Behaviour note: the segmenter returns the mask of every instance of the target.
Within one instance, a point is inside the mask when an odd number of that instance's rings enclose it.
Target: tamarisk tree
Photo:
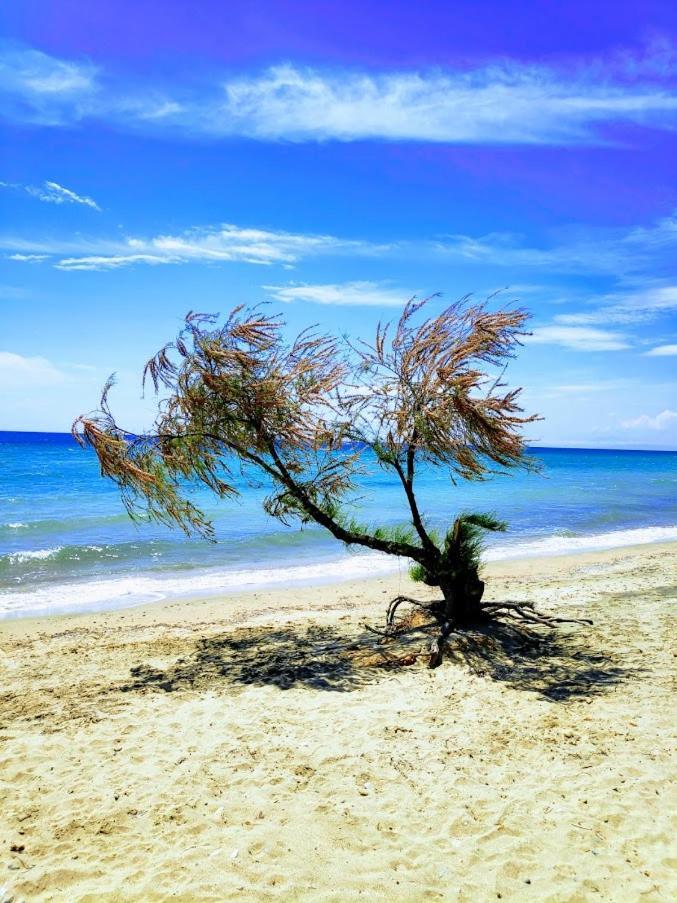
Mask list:
[[[453,484],[460,480],[482,480],[494,472],[530,466],[522,431],[536,416],[525,416],[518,402],[521,389],[507,389],[501,376],[524,336],[527,313],[521,309],[494,309],[465,297],[434,316],[426,316],[426,301],[410,300],[396,324],[379,325],[373,343],[355,343],[309,330],[287,343],[282,318],[265,314],[261,308],[236,307],[223,323],[217,316],[190,313],[178,338],[160,350],[145,366],[144,381],[151,381],[160,400],[154,428],[145,435],[132,434],[117,424],[108,401],[112,380],[105,386],[99,411],[80,417],[73,426],[76,438],[96,451],[103,474],[117,483],[128,512],[213,538],[213,527],[185,492],[197,480],[222,499],[237,495],[235,472],[258,485],[263,476],[272,489],[264,504],[267,512],[285,523],[316,523],[348,546],[361,546],[410,560],[412,577],[439,588],[443,599],[427,606],[444,639],[453,628],[492,615],[492,606],[481,604],[484,585],[478,575],[482,531],[506,529],[503,523],[488,514],[459,514],[441,537],[429,528],[417,497],[417,475],[422,464],[435,467]],[[348,514],[357,476],[373,458],[401,487],[408,522],[406,527],[363,526]],[[388,622],[392,620],[400,598],[392,602]]]

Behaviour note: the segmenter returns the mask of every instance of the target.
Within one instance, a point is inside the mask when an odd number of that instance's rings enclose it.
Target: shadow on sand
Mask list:
[[[497,621],[486,625],[482,629],[459,633],[449,645],[447,658],[466,666],[471,672],[505,682],[516,689],[535,692],[553,702],[600,695],[639,673],[639,669],[625,663],[617,653],[593,648],[594,627],[556,628],[534,628]]]
[[[357,667],[350,654],[357,637],[342,633],[339,629],[313,625],[305,628],[288,626],[281,628],[247,628],[199,639],[192,654],[179,659],[164,671],[141,665],[130,670],[134,681],[122,689],[131,690],[152,687],[169,692],[185,689],[209,689],[222,682],[247,685],[272,685],[284,689],[301,686],[318,690],[349,691],[378,677],[368,669]]]
[[[423,663],[425,658],[415,656],[427,647],[430,638],[418,632],[383,644],[372,632],[355,633],[346,627],[289,625],[282,628],[246,628],[197,640],[194,651],[163,670],[142,664],[131,669],[132,681],[119,688],[126,692],[148,689],[168,692],[213,689],[221,685],[271,685],[283,689],[298,687],[337,692],[348,692],[383,678],[383,669],[398,669],[407,664]],[[594,628],[543,629],[496,621],[480,628],[451,634],[446,659],[477,674],[507,683],[515,689],[533,692],[555,702],[602,694],[638,672],[637,668],[625,666],[617,654],[592,648]],[[437,672],[444,680],[446,667]]]

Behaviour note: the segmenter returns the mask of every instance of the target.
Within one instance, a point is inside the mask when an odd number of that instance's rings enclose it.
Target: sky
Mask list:
[[[478,300],[503,289],[492,304],[519,302],[532,312],[531,333],[509,371],[510,383],[523,386],[526,408],[545,417],[531,428],[530,438],[545,445],[677,449],[677,5],[669,2],[453,2],[303,2],[144,0],[23,0],[0,11],[0,429],[67,431],[74,417],[96,407],[100,387],[113,370],[119,375],[110,401],[122,424],[137,430],[150,422],[153,399],[141,397],[140,373],[146,359],[176,334],[187,311],[228,312],[235,304],[265,301],[284,314],[290,333],[311,324],[358,338],[370,338],[378,322],[396,317],[409,297],[442,293],[431,309],[471,292]]]

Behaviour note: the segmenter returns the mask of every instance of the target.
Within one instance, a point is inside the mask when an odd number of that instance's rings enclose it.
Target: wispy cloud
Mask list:
[[[73,191],[52,181],[45,181],[41,187],[26,186],[25,190],[40,200],[44,202],[56,204],[77,204],[87,206],[100,212],[100,207],[91,197],[84,195],[80,195]]]
[[[613,351],[622,350],[630,347],[626,337],[619,333],[595,328],[570,326],[547,325],[535,328],[526,341],[530,343],[553,345],[558,345],[573,350],[586,352],[599,351]]]
[[[671,228],[675,218],[669,217],[652,226],[598,235],[599,230],[580,228],[573,237],[542,248],[531,247],[518,236],[501,233],[482,237],[458,235],[438,238],[381,242],[319,234],[315,235],[226,224],[190,228],[178,234],[162,234],[151,237],[44,239],[0,235],[0,247],[12,253],[13,259],[24,259],[31,255],[53,255],[55,267],[65,270],[110,270],[140,264],[149,265],[237,261],[255,264],[292,266],[304,258],[322,255],[346,255],[381,257],[394,254],[414,260],[454,261],[469,267],[508,267],[514,272],[533,270],[540,276],[541,270],[561,274],[597,274],[638,281],[642,274],[671,257],[677,247],[677,229]],[[677,285],[650,283],[644,288],[589,298],[581,310],[581,298],[574,299],[579,308],[575,313],[560,313],[554,321],[561,326],[585,326],[611,322],[628,323],[677,308]],[[298,298],[310,288],[296,284],[292,286],[274,286],[277,290],[293,288]],[[543,291],[528,282],[510,291]],[[318,294],[326,296],[335,283],[322,283]],[[566,296],[556,300],[566,304]],[[362,285],[363,295],[370,286]]]
[[[7,255],[7,259],[20,262],[38,263],[48,259],[49,255],[41,254],[30,254],[14,253],[16,254]]]
[[[71,124],[94,110],[101,100],[97,78],[97,68],[87,61],[62,60],[31,48],[9,44],[0,47],[0,94],[3,98],[4,115],[11,120],[55,126]]]
[[[115,269],[136,264],[159,265],[198,262],[202,263],[241,262],[262,265],[278,264],[291,265],[305,257],[326,254],[370,254],[382,252],[387,247],[325,235],[314,235],[246,228],[226,223],[221,226],[191,229],[179,235],[162,235],[146,239],[128,238],[109,253],[62,257],[54,265],[61,270],[98,270]]]
[[[179,258],[168,255],[140,254],[104,255],[93,255],[81,257],[71,257],[63,258],[54,264],[57,269],[69,271],[99,271],[116,269],[140,263],[151,265],[156,265],[180,262]]]
[[[629,274],[645,268],[659,256],[677,250],[677,214],[673,213],[648,226],[611,230],[584,228],[569,231],[567,236],[544,247],[535,247],[525,243],[523,236],[510,233],[492,233],[484,236],[452,235],[442,237],[434,243],[435,251],[441,255],[470,262],[483,263],[514,268],[546,269],[560,273],[598,273]],[[674,295],[663,286],[654,286],[641,293],[653,307],[670,306],[674,303]],[[615,305],[619,299],[609,296],[606,306]],[[637,306],[630,297],[626,309]],[[640,306],[644,307],[643,298],[639,298]]]
[[[592,309],[579,311],[572,314],[559,314],[554,319],[559,323],[573,325],[608,323],[628,324],[650,320],[662,314],[677,310],[677,285],[668,284],[664,285],[649,285],[643,289],[608,294],[587,300]]]
[[[632,419],[622,421],[621,426],[624,429],[640,429],[663,430],[671,424],[677,421],[677,411],[666,409],[654,416],[644,414]]]
[[[508,63],[465,72],[397,72],[374,75],[361,72],[326,72],[289,65],[274,67],[257,76],[237,79],[224,84],[225,99],[212,123],[213,130],[259,138],[301,140],[344,140],[381,139],[460,143],[584,143],[593,139],[595,126],[606,121],[636,121],[660,119],[667,115],[674,124],[677,99],[660,89],[624,88],[593,83],[582,77],[565,77],[545,68]]]
[[[677,74],[677,48],[665,35],[655,34],[650,39],[645,46],[643,52],[638,53],[618,52],[615,57],[620,71],[634,77],[658,76],[667,78]]]
[[[24,192],[40,201],[59,205],[64,204],[71,204],[84,205],[100,212],[101,208],[91,197],[79,194],[53,181],[45,181],[40,186],[28,185],[16,183],[0,182],[0,188]]]
[[[646,352],[646,356],[654,357],[673,356],[677,356],[677,344],[664,344],[666,345],[657,346]]]
[[[619,378],[615,379],[600,379],[593,382],[560,384],[551,387],[548,394],[555,395],[562,395],[569,396],[594,394],[605,392],[616,391],[628,388],[635,385],[635,381],[627,378]]]
[[[229,74],[196,83],[157,85],[103,72],[88,61],[61,60],[30,48],[6,47],[0,61],[0,89],[7,97],[6,113],[10,118],[53,126],[94,118],[103,119],[123,128],[173,129],[188,136],[241,137],[264,141],[395,140],[475,144],[586,144],[599,142],[605,125],[622,122],[672,129],[677,125],[677,97],[660,84],[661,67],[648,67],[646,56],[632,73],[629,63],[620,76],[617,64],[589,66],[584,60],[577,69],[556,69],[503,60],[480,68],[382,72],[320,69],[286,63],[253,73]]]
[[[406,302],[414,293],[385,286],[381,283],[370,281],[350,281],[352,282],[321,284],[292,284],[281,286],[266,285],[262,287],[277,300],[287,303],[300,301],[329,305],[378,306],[403,307]]]
[[[4,388],[47,387],[64,381],[65,376],[57,367],[44,357],[27,357],[12,352],[0,351],[0,382]]]

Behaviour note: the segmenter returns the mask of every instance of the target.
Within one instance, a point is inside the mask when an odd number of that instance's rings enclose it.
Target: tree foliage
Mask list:
[[[457,518],[441,540],[427,526],[416,497],[416,477],[421,463],[437,467],[453,480],[480,480],[497,471],[530,466],[522,430],[536,417],[525,415],[519,403],[520,389],[508,389],[501,377],[525,334],[526,310],[498,308],[464,298],[433,316],[426,316],[426,301],[410,300],[396,324],[379,325],[374,343],[348,341],[307,329],[291,343],[285,340],[282,319],[256,308],[236,307],[223,323],[217,316],[190,313],[178,338],[161,349],[145,366],[144,383],[150,381],[160,398],[155,426],[144,435],[131,434],[116,422],[107,399],[112,382],[105,385],[100,410],[77,419],[73,431],[80,442],[96,450],[103,474],[117,483],[128,512],[213,537],[213,526],[185,493],[190,482],[199,481],[220,498],[236,496],[239,475],[256,484],[264,474],[273,488],[265,502],[266,512],[284,522],[317,522],[340,541],[411,559],[415,577],[442,588],[447,605],[445,617],[467,618],[469,601],[477,597],[480,534],[505,527],[490,515],[466,514]],[[369,451],[401,486],[408,509],[408,527],[367,527],[348,517],[348,503]]]

